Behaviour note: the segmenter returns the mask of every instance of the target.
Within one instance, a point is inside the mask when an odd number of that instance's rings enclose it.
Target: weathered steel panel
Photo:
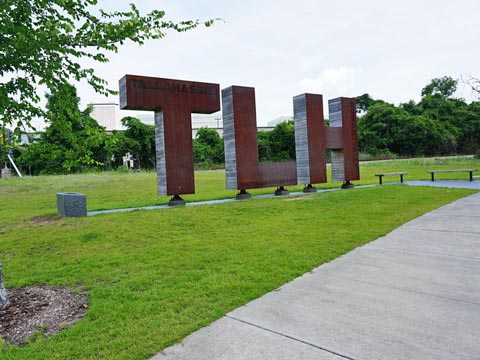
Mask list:
[[[345,166],[345,181],[360,180],[358,141],[358,135],[356,113],[356,98],[342,98],[342,114],[343,124],[342,129],[343,133]]]
[[[339,127],[332,127],[330,126],[325,128],[326,138],[326,148],[334,150],[335,149],[343,149],[344,145],[343,136],[343,128]]]
[[[326,144],[328,140],[324,123],[323,106],[323,99],[322,95],[312,94],[301,94],[293,98],[294,112],[295,135],[297,173],[298,183],[305,184],[323,183],[327,182],[326,161]]]

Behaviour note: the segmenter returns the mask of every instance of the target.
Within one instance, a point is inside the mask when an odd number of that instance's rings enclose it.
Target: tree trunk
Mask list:
[[[4,308],[8,307],[9,303],[6,290],[4,284],[3,274],[2,269],[2,265],[0,262],[0,310],[4,309]]]

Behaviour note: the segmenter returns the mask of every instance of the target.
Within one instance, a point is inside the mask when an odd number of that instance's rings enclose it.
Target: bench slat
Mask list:
[[[426,172],[431,174],[431,180],[432,182],[436,180],[434,180],[434,175],[437,173],[444,173],[463,172],[468,172],[469,174],[469,180],[472,181],[473,181],[473,172],[479,171],[476,169],[450,169],[448,170],[427,170]]]
[[[476,169],[453,169],[449,170],[428,170],[425,172],[430,173],[449,172],[474,172],[479,171]]]
[[[407,172],[394,172],[392,173],[383,173],[375,174],[375,176],[387,176],[400,175],[404,175],[409,173]]]
[[[393,172],[391,173],[387,173],[375,174],[375,176],[379,177],[379,185],[382,185],[382,178],[385,176],[389,176],[400,175],[400,182],[403,183],[403,179],[404,175],[408,174],[408,172]]]

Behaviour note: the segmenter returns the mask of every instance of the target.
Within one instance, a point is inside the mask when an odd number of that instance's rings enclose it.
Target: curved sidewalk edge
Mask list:
[[[451,203],[405,224],[385,236],[321,266],[274,291],[235,310],[208,326],[188,336],[181,343],[168,348],[153,358],[157,360],[170,360],[311,359],[478,359],[480,347],[480,192]]]

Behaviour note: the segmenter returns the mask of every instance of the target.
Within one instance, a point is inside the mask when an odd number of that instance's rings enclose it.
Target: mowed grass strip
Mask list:
[[[20,179],[16,178],[6,181],[0,181],[0,208],[2,212],[2,224],[9,224],[29,219],[34,216],[56,213],[56,193],[73,191],[87,194],[87,205],[89,211],[166,204],[170,197],[158,196],[156,186],[157,178],[155,172],[144,172],[121,174],[113,172],[108,173],[71,175],[65,176],[42,176]],[[460,169],[469,168],[480,169],[480,159],[464,158],[457,159],[419,159],[361,163],[361,180],[353,182],[358,185],[373,184],[378,184],[378,179],[374,173],[405,171],[409,172],[404,180],[429,180],[431,176],[424,171],[431,169]],[[200,201],[216,199],[233,198],[237,191],[225,190],[225,173],[223,169],[213,171],[199,171],[195,172],[196,194],[183,196],[188,201]],[[447,173],[436,175],[437,180],[448,179],[468,179],[468,173]],[[274,188],[248,190],[254,195],[273,194]],[[318,189],[336,188],[340,187],[341,183],[330,182],[316,185]],[[398,176],[383,178],[384,183],[400,181]],[[303,185],[287,187],[291,191],[302,191]],[[330,168],[328,168],[328,177],[331,178]],[[479,171],[473,175],[480,175]]]
[[[0,230],[0,258],[3,263],[7,286],[16,287],[32,284],[46,284],[54,286],[79,286],[88,293],[90,304],[86,317],[72,327],[50,338],[39,338],[25,348],[6,347],[0,354],[5,359],[88,358],[140,359],[149,357],[236,308],[272,290],[314,268],[387,233],[405,222],[475,191],[434,188],[414,188],[403,185],[393,185],[277,199],[256,199],[242,202],[154,211],[140,211],[75,219],[37,216],[34,204],[24,213],[6,208],[21,219]],[[17,191],[18,201],[28,201],[31,191]],[[48,206],[44,203],[37,212],[47,211]]]

